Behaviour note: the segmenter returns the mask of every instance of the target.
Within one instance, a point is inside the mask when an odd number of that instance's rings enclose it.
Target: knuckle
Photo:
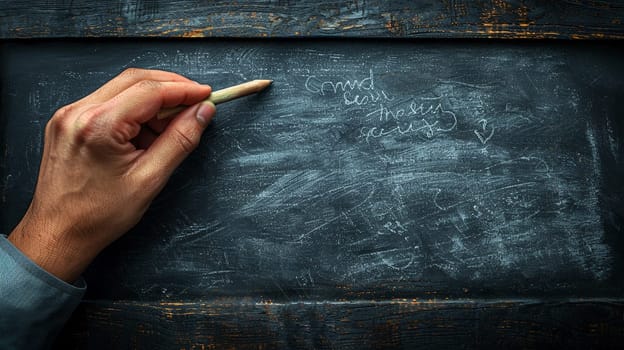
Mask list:
[[[193,150],[197,148],[199,144],[199,139],[195,137],[190,136],[186,133],[176,128],[174,131],[174,138],[175,142],[179,145],[180,149],[186,154],[190,154]]]
[[[131,67],[124,70],[120,75],[122,77],[126,78],[131,79],[142,76],[144,74],[145,70],[143,69]]]
[[[73,123],[72,127],[75,140],[79,143],[92,143],[92,141],[97,134],[98,126],[100,122],[103,111],[99,108],[90,108],[82,113],[77,117]]]
[[[78,130],[79,130],[93,124],[97,119],[101,117],[103,111],[99,108],[90,108],[82,113],[77,119],[77,126]]]
[[[45,136],[49,136],[53,134],[62,134],[68,131],[68,127],[66,119],[54,117],[50,119],[46,125],[45,130]]]
[[[54,114],[53,118],[65,118],[72,114],[72,113],[76,108],[77,107],[73,104],[69,104],[58,109]]]
[[[72,115],[74,115],[76,108],[75,104],[69,104],[58,109],[53,115],[46,125],[45,133],[48,135],[51,133],[55,133],[59,134],[66,133],[69,129],[70,119]]]
[[[136,88],[143,90],[151,91],[152,92],[159,91],[162,85],[160,82],[151,80],[142,80],[135,84]]]

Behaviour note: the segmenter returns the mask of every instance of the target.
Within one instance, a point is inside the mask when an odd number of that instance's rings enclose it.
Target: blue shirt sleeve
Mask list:
[[[10,243],[4,235],[0,235],[0,349],[44,349],[51,346],[56,336],[79,303],[86,289],[86,284],[82,278],[73,285],[66,283],[44,270],[29,259]]]

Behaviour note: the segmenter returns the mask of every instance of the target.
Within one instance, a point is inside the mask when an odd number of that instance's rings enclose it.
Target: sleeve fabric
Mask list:
[[[0,235],[0,349],[45,349],[51,346],[56,336],[79,303],[86,290],[86,284],[82,278],[73,285],[66,283],[38,266],[8,241],[5,235]]]

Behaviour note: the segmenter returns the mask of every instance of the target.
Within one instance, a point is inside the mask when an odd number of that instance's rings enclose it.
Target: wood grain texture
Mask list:
[[[306,302],[268,303],[237,299],[198,302],[160,303],[118,302],[84,302],[74,316],[72,322],[58,341],[56,348],[61,349],[309,349],[447,349],[451,348],[472,349],[478,348],[509,349],[563,348],[568,349],[618,349],[624,340],[624,300],[612,300],[479,300],[467,301],[407,300],[331,302]]]
[[[86,274],[90,292],[58,340],[58,349],[383,348],[618,348],[624,339],[624,187],[624,146],[622,52],[615,43],[508,43],[353,40],[229,40],[233,37],[524,38],[603,39],[622,38],[622,1],[550,1],[402,1],[298,2],[66,1],[0,2],[0,39],[91,37],[222,37],[228,40],[176,41],[29,41],[0,43],[0,230],[9,231],[26,208],[34,187],[45,123],[55,109],[85,95],[127,67],[171,69],[218,88],[255,78],[275,78],[277,84],[265,93],[224,106],[197,152],[182,166],[137,229],[105,251]]]
[[[389,1],[376,0],[306,1],[185,1],[178,0],[54,1],[35,0],[30,1],[9,0],[0,2],[0,38],[123,37],[320,37],[330,36],[351,37],[419,38],[525,38],[534,39],[551,38],[584,39],[624,38],[624,3],[620,0],[599,1],[579,0],[570,1],[504,0],[473,1],[463,0]]]

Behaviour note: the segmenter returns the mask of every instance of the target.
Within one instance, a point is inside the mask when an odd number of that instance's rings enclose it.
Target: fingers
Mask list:
[[[170,122],[168,126],[143,154],[137,160],[139,169],[143,176],[155,181],[165,181],[182,161],[198,146],[203,132],[216,112],[214,104],[210,103],[201,103],[188,108]]]
[[[149,189],[144,193],[156,195],[178,165],[198,146],[202,134],[215,112],[215,106],[211,103],[198,103],[210,96],[211,90],[210,86],[199,84],[177,74],[160,71],[132,70],[123,73],[92,94],[86,97],[74,106],[76,110],[89,108],[90,112],[82,119],[88,119],[89,131],[102,139],[111,140],[115,150],[117,144],[134,144],[133,150],[138,150],[129,170],[135,176],[137,181]],[[172,119],[160,120],[154,118],[160,109],[180,105],[191,106]],[[101,134],[91,130],[102,130]],[[97,128],[90,127],[97,124]]]
[[[183,82],[192,83],[193,81],[176,73],[158,70],[150,70],[134,68],[129,68],[124,71],[111,80],[91,94],[75,103],[80,104],[99,104],[105,102],[137,83],[144,80],[164,82]]]
[[[184,82],[160,82],[144,80],[130,87],[102,105],[102,109],[106,111],[112,135],[122,135],[121,141],[129,141],[135,137],[139,130],[138,126],[151,120],[161,108],[175,106],[182,104],[193,105],[208,97],[211,91],[210,86]]]

